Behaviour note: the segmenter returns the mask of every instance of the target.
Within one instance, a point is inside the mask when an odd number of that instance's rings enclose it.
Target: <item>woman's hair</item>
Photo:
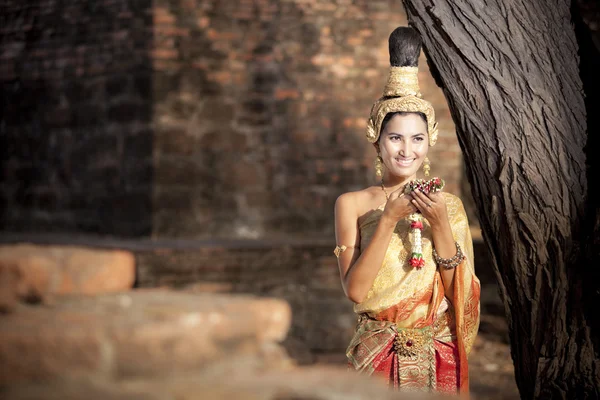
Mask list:
[[[421,37],[413,28],[406,26],[402,26],[395,29],[390,35],[388,40],[389,46],[390,65],[393,67],[417,67],[421,51],[422,43]]]
[[[422,43],[420,35],[412,28],[407,26],[402,26],[395,29],[390,35],[388,41],[389,45],[390,65],[393,67],[417,67],[421,51]],[[416,114],[420,116],[427,125],[427,119],[424,113],[418,112],[402,112],[393,112],[387,114],[381,124],[380,133],[384,131],[386,124],[396,115],[401,115]],[[380,134],[379,139],[382,138]]]
[[[387,124],[394,116],[399,115],[403,116],[404,115],[416,114],[417,115],[427,124],[427,119],[425,114],[421,112],[396,111],[398,112],[393,112],[386,114],[386,115],[382,122],[381,127],[381,132],[379,133],[383,132]],[[378,142],[382,139],[380,134]]]

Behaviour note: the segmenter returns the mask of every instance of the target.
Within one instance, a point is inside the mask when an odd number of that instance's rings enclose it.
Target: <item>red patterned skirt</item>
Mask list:
[[[349,368],[385,379],[391,388],[406,391],[434,392],[448,394],[458,394],[461,383],[461,361],[456,337],[450,329],[453,324],[447,313],[435,323],[417,328],[403,328],[390,321],[372,319],[364,315],[360,317],[355,335],[348,349]]]
[[[435,351],[435,381],[433,390],[439,393],[454,394],[458,394],[458,388],[460,369],[460,363],[456,341],[445,342],[433,339],[433,344]],[[395,348],[395,340],[390,342],[373,360],[374,375],[387,378],[389,386],[400,390],[402,386],[414,386],[404,381],[400,378],[402,374],[403,363],[400,356]],[[413,366],[405,366],[410,369]],[[427,369],[428,365],[423,367]]]

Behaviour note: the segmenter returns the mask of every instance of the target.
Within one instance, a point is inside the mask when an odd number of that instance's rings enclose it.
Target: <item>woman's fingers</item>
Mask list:
[[[389,197],[390,199],[394,200],[398,198],[403,196],[403,195],[402,191],[398,190],[392,192]]]
[[[413,198],[411,202],[414,205],[420,210],[422,210],[426,207],[426,203],[418,196],[414,194],[412,196]]]
[[[427,204],[427,199],[423,197],[424,195],[425,194],[418,192],[420,191],[415,191],[411,193],[411,194],[413,198],[418,204],[422,205]]]
[[[414,204],[418,207],[421,212],[425,214],[430,215],[434,210],[435,203],[429,196],[422,192],[418,191],[414,191],[412,194],[414,200]]]
[[[415,197],[421,200],[426,204],[432,203],[432,201],[433,199],[426,194],[420,191],[414,191],[413,194]]]
[[[412,202],[408,202],[408,205],[411,209],[411,213],[413,213],[419,211],[418,207],[414,204]]]
[[[412,197],[407,195],[402,191],[398,191],[394,194],[390,194],[390,200],[396,201],[397,206],[401,209],[408,210],[409,213],[413,213],[418,211],[418,208],[411,201]],[[407,211],[402,211],[403,213]]]
[[[394,191],[390,194],[390,198],[394,198],[394,199],[402,196],[403,192],[403,188],[400,188]]]
[[[436,192],[432,193],[429,193],[427,196],[434,202],[440,202],[442,199],[441,195],[442,196],[441,192]]]

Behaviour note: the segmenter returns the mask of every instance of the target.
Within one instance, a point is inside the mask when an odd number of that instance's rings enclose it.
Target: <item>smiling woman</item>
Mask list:
[[[388,113],[382,124],[382,131],[379,140],[375,146],[382,159],[383,164],[388,167],[386,180],[389,182],[395,177],[408,176],[414,176],[425,159],[429,148],[427,140],[427,124],[425,115],[421,113],[401,112],[395,112],[393,113]]]
[[[468,221],[462,203],[457,196],[439,191],[443,185],[443,179],[417,180],[417,173],[421,166],[428,177],[428,150],[437,142],[437,128],[433,106],[422,98],[419,91],[417,62],[421,49],[420,37],[409,27],[398,27],[390,36],[390,75],[382,97],[374,103],[367,127],[367,138],[377,151],[375,167],[381,184],[340,195],[335,204],[336,250],[342,285],[348,298],[354,302],[354,310],[359,316],[355,334],[347,350],[349,367],[359,372],[384,376],[392,387],[402,390],[415,390],[468,395],[468,372],[467,357],[479,326],[479,301],[480,285],[473,268],[473,250]]]

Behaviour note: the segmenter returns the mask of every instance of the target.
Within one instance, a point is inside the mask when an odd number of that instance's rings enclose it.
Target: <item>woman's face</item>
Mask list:
[[[413,176],[421,166],[428,151],[427,123],[417,114],[406,114],[404,115],[395,115],[387,124],[381,134],[379,145],[380,154],[386,167],[391,174],[398,176],[407,178]]]

